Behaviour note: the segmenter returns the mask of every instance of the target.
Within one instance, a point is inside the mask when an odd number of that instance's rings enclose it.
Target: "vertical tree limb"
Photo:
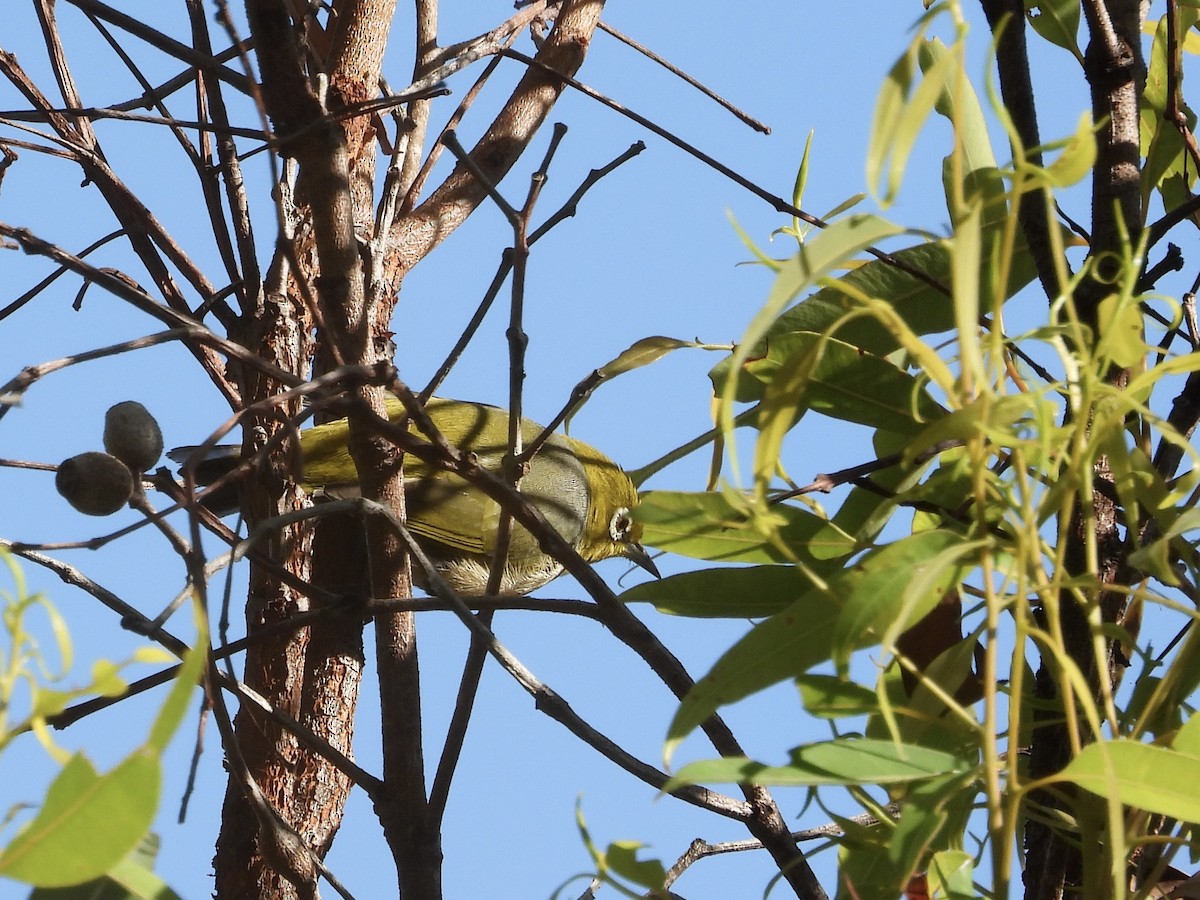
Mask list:
[[[1139,0],[1083,0],[1090,39],[1084,57],[1097,130],[1097,160],[1093,170],[1090,269],[1074,293],[1074,310],[1095,341],[1099,335],[1099,305],[1113,291],[1130,248],[1138,244],[1141,226],[1139,103],[1145,77],[1140,35],[1142,13]],[[1120,513],[1112,490],[1083,490],[1066,525],[1059,528],[1065,541],[1064,564],[1069,575],[1091,576],[1099,587],[1085,602],[1098,604],[1102,623],[1115,624],[1125,605],[1124,593],[1106,588],[1121,577],[1124,548],[1118,529]],[[1083,883],[1085,852],[1063,834],[1040,819],[1027,819],[1025,838],[1025,896],[1031,900],[1057,900]],[[1058,772],[1071,758],[1071,742],[1063,716],[1063,703],[1074,702],[1060,693],[1061,677],[1044,651],[1033,689],[1042,706],[1036,714],[1029,774],[1035,780]],[[1085,676],[1094,700],[1109,692],[1123,670],[1108,660],[1096,659],[1088,608],[1068,590],[1059,591],[1057,629],[1061,632],[1062,649]],[[1072,800],[1072,812],[1077,819],[1086,819],[1094,800],[1081,793]],[[1112,476],[1106,456],[1094,463],[1093,477],[1111,488]],[[1033,799],[1051,807],[1062,807],[1062,799],[1042,791]],[[1113,370],[1109,380],[1119,388],[1128,380],[1128,372]]]
[[[1041,143],[1034,90],[1031,79],[1026,41],[1024,7],[1022,0],[980,0],[996,44],[996,60],[1004,106],[1016,131],[1026,158],[1035,165],[1042,165]],[[1042,192],[1030,192],[1016,198],[1017,214],[1042,287],[1048,298],[1054,300],[1061,292],[1053,245],[1050,238],[1050,223]]]

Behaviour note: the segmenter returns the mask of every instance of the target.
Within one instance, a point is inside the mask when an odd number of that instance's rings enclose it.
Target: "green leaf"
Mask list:
[[[1081,114],[1075,134],[1069,139],[1060,155],[1048,166],[1043,170],[1046,179],[1052,186],[1062,188],[1072,186],[1091,173],[1097,157],[1097,146],[1091,112],[1087,111]]]
[[[755,525],[745,511],[734,507],[724,494],[712,492],[696,493],[653,491],[643,495],[634,516],[644,526],[643,541],[646,545],[688,557],[725,562],[770,563],[802,561],[816,563],[812,544],[819,532],[825,536],[821,545],[827,559],[853,551],[854,543],[845,536],[839,537],[826,528],[827,520],[794,505],[780,504],[770,507],[774,522]]]
[[[879,709],[879,699],[874,691],[847,679],[831,675],[810,673],[797,676],[796,681],[805,710],[816,718],[835,719],[852,716],[870,715]]]
[[[936,603],[945,589],[956,581],[960,559],[974,547],[949,532],[929,531],[890,545],[831,577],[824,587],[813,586],[785,610],[758,624],[719,659],[712,669],[695,684],[681,703],[669,727],[666,754],[668,759],[675,746],[714,711],[785,679],[793,678],[835,655],[843,661],[852,650],[895,637]]]
[[[808,332],[782,336],[784,360],[769,376],[758,416],[759,437],[755,448],[754,477],[765,490],[777,473],[786,435],[808,408],[831,417],[909,436],[919,433],[931,419],[941,418],[946,411],[927,394],[922,384],[887,361],[836,340]]]
[[[195,648],[186,654],[181,669],[152,727],[146,743],[106,774],[101,776],[81,753],[70,758],[49,788],[38,814],[0,855],[0,875],[44,887],[71,886],[99,878],[114,869],[146,835],[157,809],[161,782],[160,755],[181,722],[207,655],[207,640],[202,626]],[[93,671],[99,684],[110,684],[115,676],[110,663]]]
[[[685,784],[744,783],[778,786],[825,786],[830,785],[899,784],[970,770],[972,762],[953,755],[917,746],[858,738],[843,738],[799,747],[791,751],[791,764],[783,766],[769,766],[743,758],[730,757],[688,763],[672,778],[667,789]]]
[[[605,380],[650,364],[665,356],[674,350],[688,348],[698,348],[706,346],[696,341],[678,339],[662,336],[651,336],[637,341],[611,361],[600,367],[597,371]]]
[[[663,336],[650,336],[637,341],[613,359],[596,369],[594,375],[601,380],[609,380],[625,373],[650,365],[675,350],[688,348],[717,349],[693,340],[684,340]],[[568,431],[572,419],[581,407],[575,406],[564,420],[564,426]],[[727,345],[720,349],[729,349]]]
[[[198,634],[193,647],[186,655],[169,693],[158,713],[147,740],[146,748],[158,754],[163,753],[187,712],[191,697],[198,683],[207,655],[207,634],[202,621],[198,621]]]
[[[944,53],[940,58],[931,59],[914,91],[914,56],[918,54],[924,42],[918,38],[906,51],[889,72],[877,100],[867,158],[867,178],[871,188],[877,190],[884,165],[889,161],[886,186],[878,198],[881,205],[887,207],[894,200],[905,172],[912,149],[936,103],[961,69],[961,59],[958,53]]]
[[[1090,743],[1058,774],[1058,779],[1074,783],[1099,796],[1115,798],[1122,804],[1189,822],[1200,822],[1200,780],[1196,776],[1200,769],[1200,757],[1165,748],[1123,739]]]
[[[39,813],[0,855],[0,875],[40,886],[66,886],[94,879],[106,873],[133,849],[149,828],[157,808],[162,771],[157,756],[139,750],[102,777],[82,754],[75,754],[51,784]]]
[[[933,240],[890,253],[891,260],[868,260],[783,312],[762,334],[754,334],[755,345],[718,363],[709,373],[717,396],[723,396],[735,367],[748,366],[768,355],[771,341],[784,334],[800,332],[828,333],[843,342],[879,357],[886,357],[900,347],[896,335],[875,318],[865,315],[847,319],[847,311],[859,307],[853,298],[858,295],[883,299],[917,336],[947,332],[955,328],[955,307],[948,292],[951,266],[951,243]],[[1003,297],[1010,297],[1034,279],[1036,272],[1022,237],[1017,239]],[[990,284],[997,244],[990,228],[983,235],[983,256],[980,264],[982,284]],[[761,383],[739,378],[733,398],[744,403],[761,396]],[[928,281],[909,272],[924,272]],[[946,286],[945,292],[937,287],[937,283]]]
[[[91,674],[92,680],[91,688],[100,696],[116,696],[122,694],[127,688],[127,682],[120,674],[121,664],[115,663],[109,660],[101,659],[93,663]]]
[[[837,893],[838,900],[857,898],[864,900],[892,900],[903,895],[910,873],[902,869],[890,856],[890,840],[894,831],[889,820],[872,827],[860,825],[851,819],[838,819],[834,820],[843,827],[844,836],[838,841],[838,874],[841,890]]]
[[[669,759],[677,744],[718,708],[741,699],[778,682],[801,674],[830,657],[834,628],[839,612],[837,597],[814,588],[801,596],[787,609],[757,625],[721,656],[712,669],[695,684],[681,703],[669,727],[663,758]]]
[[[1024,0],[1029,21],[1035,32],[1048,41],[1072,52],[1082,64],[1083,58],[1077,43],[1077,37],[1080,21],[1080,5],[1078,0]],[[1013,23],[1009,23],[1007,27],[1020,27]]]
[[[907,879],[916,869],[927,869],[931,851],[942,850],[950,843],[961,840],[978,790],[972,783],[977,779],[974,770],[917,781],[890,792],[894,799],[898,793],[904,794],[900,813],[885,853]]]
[[[914,490],[926,470],[935,463],[931,460],[917,465],[901,460],[897,464],[873,473],[871,477],[871,488],[855,486],[831,519],[833,526],[856,540],[859,545],[867,546],[875,541],[883,527],[889,522],[899,497]],[[891,432],[876,431],[872,442],[878,459],[906,450],[909,440]]]
[[[927,872],[928,893],[931,900],[974,900],[977,896],[973,881],[973,858],[962,850],[944,850],[937,853],[931,858]]]
[[[102,878],[69,887],[37,888],[29,895],[28,900],[180,900],[179,896],[152,870],[158,847],[158,837],[152,833],[144,838],[130,855],[123,859]]]
[[[859,647],[882,641],[890,644],[907,628],[928,613],[950,590],[958,585],[973,563],[973,551],[979,546],[950,531],[940,529],[917,533],[871,552],[838,578],[835,589],[843,604],[833,636],[832,656],[839,667],[846,663],[850,654]]]
[[[609,844],[605,854],[605,858],[611,871],[619,876],[640,886],[653,890],[662,890],[666,876],[666,870],[659,859],[637,860],[637,851],[647,846],[637,841],[617,841]]]
[[[1178,204],[1180,195],[1195,181],[1195,170],[1188,162],[1187,147],[1177,125],[1166,114],[1168,98],[1169,73],[1173,63],[1169,56],[1168,19],[1165,15],[1155,24],[1146,21],[1143,28],[1155,36],[1148,59],[1145,86],[1140,101],[1141,150],[1145,160],[1142,170],[1143,199],[1148,198],[1151,188],[1158,187],[1168,211]],[[1184,41],[1184,48],[1197,37],[1192,30],[1200,14],[1200,10],[1180,6],[1176,11],[1177,28]],[[1196,116],[1180,97],[1180,109],[1190,130],[1195,128]]]
[[[759,618],[772,615],[790,606],[799,594],[811,588],[811,583],[794,566],[757,566],[746,568],[722,568],[693,571],[639,584],[621,594],[619,598],[623,603],[650,602],[659,612],[701,618]]]
[[[968,79],[963,76],[948,80],[935,105],[937,112],[949,120],[955,130],[955,149],[943,162],[943,182],[951,220],[957,227],[961,211],[960,203],[979,208],[982,212],[980,220],[983,225],[990,225],[1003,220],[1008,214],[1004,181],[997,165],[982,107]],[[941,40],[933,38],[920,45],[918,56],[922,70],[927,71],[957,51],[946,47]],[[955,188],[957,179],[961,179],[961,190]]]
[[[861,214],[839,220],[808,240],[797,255],[782,264],[764,306],[755,316],[727,364],[727,372],[740,372],[742,366],[752,355],[760,340],[775,323],[783,309],[804,290],[829,275],[834,268],[852,259],[857,253],[887,237],[901,233],[902,229],[876,216]],[[724,384],[718,388],[718,396],[726,396],[730,386]],[[794,328],[788,330],[820,330]]]
[[[1200,758],[1200,716],[1192,715],[1177,733],[1172,742],[1172,749],[1182,753]]]
[[[945,415],[945,409],[928,394],[922,383],[887,360],[842,341],[811,332],[794,332],[775,335],[767,340],[767,355],[750,364],[746,370],[765,385],[760,423],[774,415],[789,412],[789,398],[797,409],[809,408],[830,417],[906,435],[917,434],[929,421]]]

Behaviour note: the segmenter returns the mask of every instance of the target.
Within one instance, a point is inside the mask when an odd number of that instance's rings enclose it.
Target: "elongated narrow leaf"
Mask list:
[[[933,855],[928,867],[929,896],[935,900],[972,900],[977,896],[973,881],[973,858],[962,850],[944,850]]]
[[[780,413],[786,419],[794,418],[794,409],[808,408],[831,417],[902,435],[913,435],[947,412],[927,392],[920,382],[888,361],[842,341],[810,332],[779,334],[768,340],[768,357],[756,361],[749,369],[765,385],[759,429],[765,433],[763,422]],[[767,451],[777,454],[777,444]]]
[[[914,145],[937,101],[962,65],[957,54],[945,54],[942,58],[932,60],[917,82],[913,62],[923,43],[923,39],[917,38],[890,72],[877,100],[868,152],[868,181],[872,190],[881,191],[877,180],[888,161],[886,184],[877,198],[884,207],[891,204],[897,194]]]
[[[666,875],[666,871],[661,861],[655,858],[642,860],[637,859],[638,851],[647,846],[637,841],[620,841],[609,844],[604,856],[612,872],[640,886],[656,891],[662,890]]]
[[[193,648],[187,653],[172,685],[171,690],[159,711],[147,740],[147,748],[157,754],[163,753],[185,716],[205,663],[207,638],[201,621],[201,627]]]
[[[662,336],[651,336],[637,341],[615,358],[598,369],[599,374],[608,379],[650,364],[677,349],[704,347],[704,345],[692,340],[684,340]]]
[[[814,586],[799,596],[791,606],[758,624],[727,651],[681,702],[668,731],[667,758],[682,739],[716,710],[781,681],[801,675],[817,664],[833,658],[843,661],[852,650],[876,643],[886,636],[892,641],[907,625],[921,617],[959,577],[959,561],[971,549],[960,537],[946,532],[925,532],[898,543],[891,553],[880,552],[828,578],[824,587]]]
[[[655,491],[644,494],[634,516],[644,525],[643,542],[650,546],[693,558],[730,562],[771,563],[802,561],[816,563],[818,559],[812,555],[812,544],[819,532],[823,537],[824,558],[841,556],[853,551],[854,542],[828,529],[826,520],[803,509],[785,503],[771,508],[776,524],[771,536],[748,520],[745,513],[735,508],[723,494],[712,492],[691,493]]]
[[[844,678],[816,673],[809,673],[798,676],[796,681],[805,710],[814,717],[832,719],[873,714],[879,710],[879,699],[875,691]]]
[[[1200,758],[1200,716],[1192,715],[1177,733],[1172,742],[1172,749],[1180,753]]]
[[[160,755],[181,722],[206,657],[207,639],[202,628],[196,647],[187,654],[170,691],[151,728],[147,742],[109,772],[101,776],[81,753],[72,757],[52,783],[37,815],[0,855],[0,874],[38,886],[53,887],[76,884],[99,878],[114,869],[146,835],[157,810],[162,777]]]
[[[792,751],[790,765],[768,766],[742,758],[725,758],[695,762],[684,766],[672,780],[672,784],[733,782],[783,786],[801,786],[891,784],[910,782],[968,770],[974,763],[954,755],[913,745],[899,745],[892,742],[857,738],[845,738],[799,747]]]
[[[1151,188],[1162,186],[1165,179],[1174,176],[1186,176],[1193,181],[1195,176],[1193,168],[1187,164],[1187,149],[1178,127],[1166,114],[1170,73],[1172,62],[1169,57],[1168,20],[1164,15],[1156,27],[1146,23],[1154,37],[1148,60],[1145,87],[1140,102],[1140,133],[1141,151],[1146,160],[1142,168],[1143,197],[1148,197]],[[1198,11],[1181,8],[1176,11],[1182,33],[1190,33]],[[1195,116],[1185,104],[1181,110],[1187,118],[1189,127],[1195,127]]]
[[[845,264],[866,248],[884,239],[901,233],[902,229],[876,216],[859,214],[841,219],[819,233],[810,237],[797,255],[782,265],[763,308],[757,313],[728,362],[728,371],[739,373],[744,363],[754,355],[760,340],[775,324],[780,314],[800,293],[829,275],[837,266]],[[727,396],[730,387],[723,384],[718,390],[718,396]],[[795,328],[790,330],[820,330]]]
[[[911,45],[909,50],[894,63],[887,75],[876,99],[866,163],[867,181],[873,190],[877,188],[896,137],[898,127],[905,110],[917,70],[915,54]]]
[[[1081,114],[1075,134],[1066,144],[1057,158],[1043,170],[1046,177],[1052,186],[1062,188],[1076,184],[1092,171],[1097,155],[1097,143],[1092,115],[1089,111]]]
[[[123,859],[105,875],[98,879],[67,887],[37,888],[30,893],[27,900],[181,900],[178,894],[174,891],[152,870],[158,847],[158,837],[151,832],[131,854]]]
[[[871,259],[797,303],[778,316],[754,346],[717,364],[709,373],[717,395],[721,395],[735,366],[751,365],[768,355],[770,342],[784,334],[799,332],[830,333],[841,341],[883,358],[900,346],[894,334],[870,316],[860,316],[841,323],[834,332],[829,331],[855,304],[850,298],[854,294],[883,299],[917,336],[948,332],[955,327],[955,312],[950,292],[951,244],[935,240],[892,252],[891,259],[897,262]],[[1032,281],[1036,273],[1022,238],[1017,240],[1003,297],[1008,298]],[[990,284],[994,253],[998,245],[989,229],[983,234],[982,283]],[[746,403],[761,397],[762,383],[742,377],[737,381],[735,399]],[[922,272],[928,279],[913,275],[912,271]]]
[[[101,777],[86,758],[76,753],[51,784],[38,815],[10,844],[0,859],[0,874],[31,884],[50,887],[74,884],[100,877],[129,853],[148,830],[157,808],[162,769],[155,755],[139,750]]]
[[[709,672],[697,682],[681,703],[669,727],[663,756],[668,760],[680,741],[717,709],[781,681],[800,675],[813,666],[829,658],[839,607],[837,598],[814,588],[802,595],[788,608],[757,625],[722,656]]]
[[[1059,778],[1074,783],[1097,795],[1117,798],[1122,804],[1189,822],[1200,822],[1200,758],[1174,750],[1124,739],[1090,743],[1061,771]]]
[[[623,602],[650,602],[659,612],[703,618],[760,618],[775,614],[791,605],[799,594],[811,587],[810,582],[794,566],[755,566],[746,568],[736,567],[694,571],[642,583],[624,592],[619,598]]]
[[[986,226],[1001,222],[1008,214],[1004,179],[998,169],[982,107],[968,79],[960,76],[948,79],[935,105],[936,111],[950,122],[955,131],[954,151],[943,160],[943,184],[951,222],[958,228],[963,207],[978,209],[981,223]],[[934,38],[924,42],[919,48],[918,59],[923,70],[928,71],[940,63],[945,57],[961,53],[957,48],[948,48],[940,39]]]
[[[1082,62],[1083,58],[1077,43],[1077,35],[1080,22],[1080,3],[1076,0],[1025,0],[1025,7],[1029,15],[1029,20],[1035,32],[1050,42],[1070,51]]]
[[[894,641],[899,634],[934,608],[950,590],[956,587],[972,565],[972,545],[959,535],[943,529],[917,533],[874,551],[858,562],[838,580],[838,592],[844,603],[835,631],[833,651],[835,662],[844,665],[853,649],[883,640]]]

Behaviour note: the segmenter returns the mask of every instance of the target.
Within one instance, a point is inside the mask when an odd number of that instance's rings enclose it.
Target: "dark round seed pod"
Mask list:
[[[129,501],[134,489],[134,477],[124,462],[114,456],[102,452],[90,451],[71,457],[59,465],[55,480],[57,491],[77,510],[85,514],[98,516],[109,515],[120,509]]]
[[[143,405],[135,401],[125,401],[112,406],[106,413],[103,440],[104,446],[108,453],[120,459],[132,472],[139,473],[146,472],[158,462],[163,450],[163,437],[158,423]]]

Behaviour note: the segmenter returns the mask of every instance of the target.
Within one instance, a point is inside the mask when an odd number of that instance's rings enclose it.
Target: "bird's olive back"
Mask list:
[[[410,528],[415,534],[455,552],[487,557],[494,552],[501,513],[499,504],[458,476],[442,470],[432,470],[416,457],[405,459],[406,505]],[[588,520],[589,496],[587,473],[575,450],[578,442],[553,434],[535,456],[520,488],[565,540],[578,547]],[[482,467],[499,474],[508,448],[508,412],[484,404],[434,398],[425,407],[435,426],[450,443],[475,454]],[[346,445],[346,423],[341,421],[307,430],[301,436],[306,488],[330,490],[357,481]],[[542,554],[535,540],[525,529],[515,525],[510,541],[509,560],[515,563]],[[522,439],[529,443],[543,431],[537,422],[522,420]],[[404,411],[398,400],[388,398],[389,415],[395,419]]]

